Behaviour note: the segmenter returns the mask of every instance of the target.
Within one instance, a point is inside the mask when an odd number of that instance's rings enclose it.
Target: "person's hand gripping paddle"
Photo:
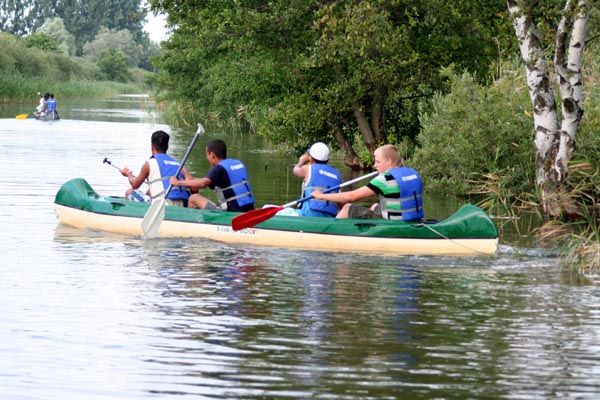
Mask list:
[[[232,228],[236,231],[251,227],[269,219],[285,208],[294,206],[303,202],[311,199],[311,196],[305,197],[280,206],[267,207],[246,212],[237,216],[232,219]],[[323,191],[323,193],[332,192],[336,190],[353,184],[359,181],[376,176],[379,172],[375,171],[370,173],[346,182]]]

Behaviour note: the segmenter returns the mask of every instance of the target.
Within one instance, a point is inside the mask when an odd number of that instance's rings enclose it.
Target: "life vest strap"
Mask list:
[[[247,196],[252,194],[251,191],[247,191],[238,195],[233,196],[229,198],[225,198],[224,193],[225,190],[233,189],[243,185],[248,186],[249,182],[245,180],[240,182],[229,186],[225,188],[215,187],[216,195],[219,205],[223,210],[227,210],[227,203]]]

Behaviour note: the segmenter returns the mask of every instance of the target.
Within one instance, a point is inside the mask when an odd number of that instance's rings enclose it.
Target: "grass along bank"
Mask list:
[[[97,97],[109,97],[119,94],[130,93],[135,94],[147,92],[142,85],[131,83],[124,83],[109,81],[92,81],[88,80],[74,81],[50,81],[45,79],[26,77],[15,73],[0,76],[0,103],[4,104],[11,103],[15,104],[24,103],[29,103],[34,99],[38,99],[37,92],[43,93],[48,92],[54,93],[56,97],[61,99],[74,98]]]

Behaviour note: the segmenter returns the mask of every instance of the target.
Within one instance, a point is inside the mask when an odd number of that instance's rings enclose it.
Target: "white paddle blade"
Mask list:
[[[171,184],[161,198],[155,199],[146,213],[142,222],[143,238],[150,239],[158,237],[158,232],[165,215],[166,198],[171,190],[172,186]],[[173,176],[178,176],[189,156],[199,136],[204,133],[204,128],[201,123],[197,123],[198,128],[183,158],[177,171]]]
[[[158,237],[158,232],[165,215],[165,208],[166,198],[158,198],[152,202],[150,207],[144,217],[142,224],[143,237],[146,239],[150,239]]]

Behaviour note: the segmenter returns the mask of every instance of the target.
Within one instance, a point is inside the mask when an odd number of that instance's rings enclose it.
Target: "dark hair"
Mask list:
[[[227,149],[226,144],[223,140],[217,139],[208,142],[206,146],[206,151],[214,153],[219,159],[226,159],[227,157]]]
[[[161,130],[158,130],[153,133],[151,137],[151,143],[157,151],[164,153],[166,153],[168,149],[170,136],[165,132]]]

